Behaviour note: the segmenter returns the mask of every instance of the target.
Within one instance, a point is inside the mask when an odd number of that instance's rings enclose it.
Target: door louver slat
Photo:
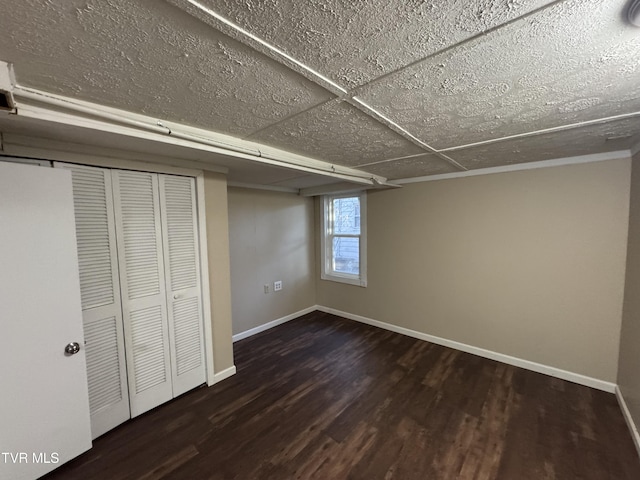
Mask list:
[[[149,308],[131,312],[130,316],[136,385],[136,393],[140,393],[152,387],[165,382],[167,378],[164,359],[164,342],[162,332],[162,326],[163,318],[160,304]]]
[[[90,408],[93,415],[101,409],[121,400],[122,394],[120,368],[120,358],[118,348],[117,325],[115,316],[85,324],[86,355],[89,391]]]
[[[119,172],[119,186],[122,208],[122,219],[125,261],[127,266],[128,299],[134,299],[160,293],[160,278],[158,268],[157,254],[158,248],[156,234],[156,226],[154,214],[153,189],[153,183],[152,174]]]
[[[177,374],[181,375],[201,365],[201,351],[202,339],[200,335],[199,323],[200,319],[198,297],[191,298],[174,302],[173,306],[174,324],[174,331],[176,347],[176,360]]]
[[[72,170],[72,176],[79,264],[82,306],[83,310],[102,305],[107,305],[114,302],[112,260],[110,254],[109,228],[107,210],[107,197],[105,183],[105,171],[98,169],[89,169],[75,166]]]
[[[169,263],[171,274],[170,284],[173,291],[197,286],[196,248],[194,230],[191,179],[184,177],[165,176],[164,181],[164,190],[168,237]]]

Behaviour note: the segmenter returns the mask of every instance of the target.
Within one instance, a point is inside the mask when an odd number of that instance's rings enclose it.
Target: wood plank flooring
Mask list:
[[[96,440],[93,449],[48,475],[46,479],[243,479],[323,479],[395,479],[406,480],[493,479],[510,480],[573,479],[614,480],[640,479],[640,462],[614,395],[592,389],[319,312],[315,312],[235,344],[236,375],[210,388],[197,389],[121,426]]]

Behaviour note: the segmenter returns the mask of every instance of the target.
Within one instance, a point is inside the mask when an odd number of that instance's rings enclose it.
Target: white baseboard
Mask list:
[[[549,366],[499,353],[477,347],[416,331],[342,311],[327,307],[317,306],[318,311],[332,314],[401,334],[483,357],[504,363],[565,380],[614,394],[616,388],[616,384]]]
[[[220,372],[215,373],[211,382],[208,382],[208,386],[211,386],[228,378],[236,374],[236,367],[235,365],[233,366],[228,368]]]
[[[269,322],[259,326],[234,335],[232,338],[234,343],[238,341],[249,337],[267,330],[292,320],[304,315],[320,309],[315,305],[299,311],[280,318]]]
[[[632,437],[638,453],[640,456],[640,434],[636,425],[627,406],[621,391],[617,385],[615,391],[616,396],[626,422]]]

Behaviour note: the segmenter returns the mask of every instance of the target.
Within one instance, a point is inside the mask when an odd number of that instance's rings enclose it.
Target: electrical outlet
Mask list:
[[[269,293],[269,284],[264,284],[264,293],[267,294]]]
[[[274,284],[274,291],[278,291],[282,290],[283,286],[282,281],[275,281]]]

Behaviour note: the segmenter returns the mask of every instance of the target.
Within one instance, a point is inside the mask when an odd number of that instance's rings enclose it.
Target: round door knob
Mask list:
[[[75,354],[79,352],[80,351],[80,347],[79,343],[75,342],[70,342],[65,348],[65,354],[70,356]]]

